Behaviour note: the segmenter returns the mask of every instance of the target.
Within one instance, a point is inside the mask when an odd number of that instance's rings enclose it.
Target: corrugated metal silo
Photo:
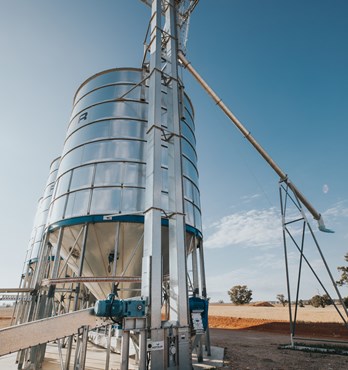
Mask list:
[[[60,163],[48,221],[51,243],[57,243],[59,232],[64,227],[61,245],[61,256],[68,261],[69,266],[79,276],[100,276],[125,275],[140,276],[144,225],[144,204],[146,165],[145,156],[148,102],[146,79],[143,69],[109,69],[91,77],[82,84],[75,95],[73,109]],[[201,237],[201,216],[193,115],[193,108],[187,96],[183,94],[181,103],[181,113],[183,181],[186,221],[186,240],[192,236]],[[161,202],[164,213],[168,208],[168,195],[167,146],[164,134],[162,142],[162,183]],[[162,224],[163,274],[167,273],[168,218],[163,217]],[[111,292],[111,283],[86,284],[96,298],[101,299]],[[162,126],[165,133],[166,125],[165,86],[162,86]],[[136,290],[122,293],[122,297],[136,295],[140,285],[133,284],[127,288]]]
[[[27,262],[30,264],[37,262],[39,257],[39,250],[42,239],[47,221],[50,203],[51,203],[54,187],[57,176],[58,169],[60,160],[60,156],[51,162],[50,170],[42,198],[39,199],[33,227],[31,237],[29,243],[27,257]]]

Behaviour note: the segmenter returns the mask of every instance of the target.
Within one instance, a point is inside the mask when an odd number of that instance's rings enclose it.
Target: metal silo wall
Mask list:
[[[26,281],[22,281],[23,287],[29,287],[39,258],[40,247],[42,244],[48,217],[49,207],[51,202],[59,165],[60,157],[51,162],[49,174],[44,191],[43,196],[39,199],[37,207],[32,230],[28,245],[22,277]]]
[[[48,217],[49,207],[51,202],[59,165],[60,157],[58,157],[51,163],[49,175],[46,184],[42,198],[39,199],[33,226],[31,237],[29,243],[27,257],[27,261],[29,264],[37,262],[39,255],[39,250],[42,239],[47,221]]]
[[[64,235],[62,243],[62,256],[69,259],[69,265],[76,273],[81,267],[82,235],[81,226],[88,223],[88,233],[81,276],[102,276],[116,274],[112,269],[114,248],[117,243],[117,268],[116,275],[141,275],[141,267],[144,201],[146,168],[145,157],[148,103],[146,80],[142,69],[113,69],[94,75],[82,84],[75,95],[73,108],[61,159],[48,222],[51,230],[53,243],[57,240],[59,228],[64,227]],[[187,233],[201,234],[201,219],[197,164],[192,106],[187,96],[183,94],[181,105],[182,118],[181,122],[182,140],[183,186],[184,190]],[[167,144],[163,136],[162,145],[162,190],[161,199],[163,211],[168,210],[168,195]],[[101,283],[88,286],[92,293],[98,298],[104,298],[111,290],[111,283]],[[163,85],[162,114],[162,128],[166,130],[166,110],[165,101],[166,87]],[[165,220],[162,227],[163,245],[168,239]]]

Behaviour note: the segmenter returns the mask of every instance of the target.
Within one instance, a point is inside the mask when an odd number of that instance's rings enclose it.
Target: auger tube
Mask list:
[[[318,221],[319,231],[331,232],[331,230],[326,229],[321,215],[311,204],[298,189],[288,178],[288,177],[262,147],[245,127],[224,103],[222,100],[213,90],[193,67],[191,63],[186,58],[180,50],[178,53],[178,58],[182,64],[193,76],[221,109],[259,153],[279,176],[281,181],[285,182],[297,197],[312,215],[314,219]]]

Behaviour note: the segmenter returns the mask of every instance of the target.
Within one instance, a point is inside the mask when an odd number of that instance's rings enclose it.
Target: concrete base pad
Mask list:
[[[197,356],[194,352],[192,359],[193,359],[193,367],[195,370],[206,369],[214,369],[223,367],[224,353],[224,349],[220,347],[211,347],[211,356],[207,355],[205,350],[203,354],[203,363],[197,363]],[[85,370],[94,370],[98,369],[105,370],[105,353],[104,349],[96,347],[88,343],[88,352]],[[45,359],[42,369],[45,370],[59,370],[60,368],[57,345],[48,343],[46,352]],[[0,357],[0,369],[7,369],[5,370],[17,369],[17,365],[15,364],[16,358],[16,353]],[[120,363],[119,364],[120,356],[114,353],[111,353],[110,364],[110,369],[119,369]],[[130,358],[129,363],[129,369],[137,369],[134,359]]]
[[[203,361],[202,363],[198,363],[197,359],[197,355],[194,353],[192,358],[193,362],[193,367],[195,370],[204,369],[212,369],[219,368],[223,367],[224,363],[224,348],[220,347],[216,347],[212,346],[211,349],[211,356],[208,356],[206,351],[203,352]]]

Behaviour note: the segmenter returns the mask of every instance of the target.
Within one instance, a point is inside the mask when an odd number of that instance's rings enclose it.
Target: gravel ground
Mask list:
[[[313,353],[283,349],[278,349],[280,344],[290,344],[290,336],[288,335],[261,332],[252,330],[210,329],[211,344],[225,348],[225,358],[224,369],[243,370],[249,369],[252,370],[263,370],[267,369],[280,370],[294,369],[303,370],[344,370],[348,369],[348,356]]]

